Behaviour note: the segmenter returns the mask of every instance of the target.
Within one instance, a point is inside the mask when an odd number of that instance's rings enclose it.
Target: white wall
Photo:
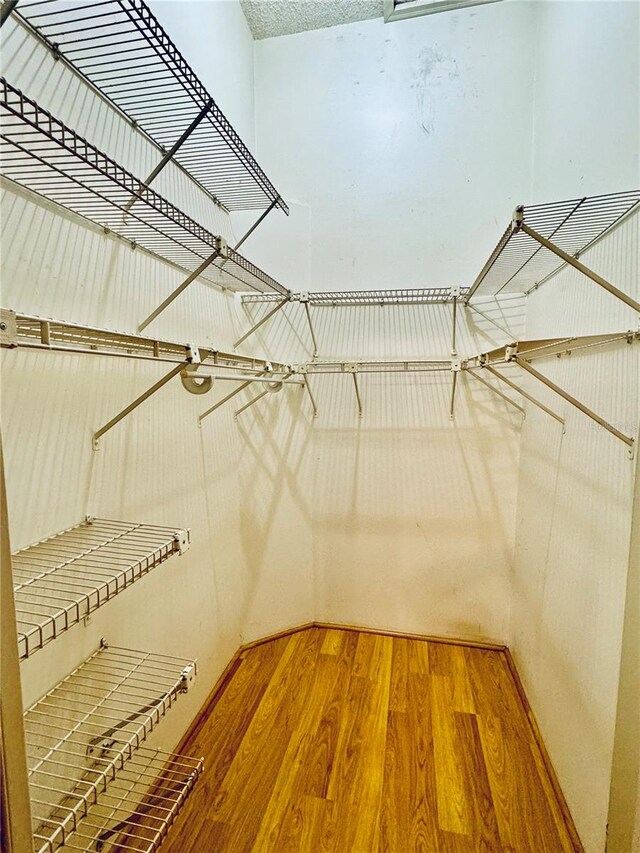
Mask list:
[[[380,19],[259,41],[255,46],[256,119],[258,152],[285,197],[310,208],[310,289],[321,290],[379,287],[444,286],[470,283],[484,261],[489,246],[498,238],[515,204],[525,200],[530,190],[530,150],[532,126],[533,5],[516,3],[494,5],[385,25]],[[287,243],[287,225],[268,220],[255,241],[276,240],[281,252],[301,254],[298,244]]]

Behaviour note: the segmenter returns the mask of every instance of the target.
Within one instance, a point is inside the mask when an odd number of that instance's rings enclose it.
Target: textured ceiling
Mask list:
[[[382,17],[382,0],[240,0],[254,39],[262,39],[359,21],[373,18]]]

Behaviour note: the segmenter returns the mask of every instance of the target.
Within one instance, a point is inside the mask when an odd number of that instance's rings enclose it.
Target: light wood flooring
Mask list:
[[[164,853],[243,853],[247,851],[366,853],[479,853],[498,850],[513,853],[562,853],[581,849],[552,785],[504,652],[345,630],[312,627],[244,651],[234,665],[223,687],[184,745],[183,752],[205,757],[205,771],[162,847]]]

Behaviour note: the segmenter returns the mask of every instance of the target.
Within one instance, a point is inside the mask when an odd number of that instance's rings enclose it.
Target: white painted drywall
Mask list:
[[[530,4],[504,3],[388,24],[375,20],[259,41],[255,44],[256,132],[258,152],[284,196],[310,209],[310,290],[386,287],[446,286],[470,283],[484,262],[488,248],[498,239],[514,206],[529,196],[532,111],[534,7]],[[255,237],[257,248],[262,240],[275,240],[283,255],[300,248],[286,243],[286,225],[272,221]]]

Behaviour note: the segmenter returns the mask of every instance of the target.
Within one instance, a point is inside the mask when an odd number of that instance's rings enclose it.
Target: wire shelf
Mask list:
[[[265,208],[273,202],[288,214],[288,207],[224,115],[143,0],[102,0],[98,2],[70,3],[66,0],[40,0],[20,4],[19,13],[52,50],[55,56],[64,59],[144,132],[163,152],[171,149],[207,106],[206,115],[175,154],[175,160],[197,180],[203,187],[229,210]]]
[[[407,305],[424,304],[442,304],[452,302],[454,298],[450,288],[412,288],[407,289],[397,289],[327,292],[315,292],[307,294],[309,304],[316,307],[359,306]],[[279,302],[281,298],[278,294],[268,293],[248,293],[242,295],[242,303],[271,302]],[[459,298],[465,298],[468,290],[461,287]],[[300,296],[294,293],[293,300]]]
[[[101,795],[110,794],[114,781],[119,778],[143,742],[179,696],[188,689],[195,676],[196,662],[169,656],[104,645],[52,690],[25,712],[24,721],[29,780],[34,818],[34,834],[42,842],[40,850],[54,850],[63,844],[68,833],[77,828],[79,822]]]
[[[4,339],[0,335],[0,346],[11,347],[32,347],[51,351],[68,352],[158,361],[177,364],[185,361],[187,345],[110,330],[106,330],[26,315],[17,315],[9,309],[0,309],[0,315],[9,331],[4,332]],[[276,361],[213,350],[200,348],[202,364],[211,367],[243,371],[283,373],[288,372],[288,366]]]
[[[189,547],[189,530],[100,519],[94,519],[75,526],[12,555],[19,656],[25,659],[69,629],[173,555],[182,553]]]
[[[0,116],[2,127],[0,152],[4,176],[129,241],[132,245],[141,247],[192,273],[220,246],[219,239],[151,189],[147,188],[134,176],[10,84],[0,77]],[[234,291],[255,290],[272,290],[287,296],[289,291],[230,247],[227,258],[217,259],[201,273],[201,277],[225,289]]]
[[[159,847],[203,770],[203,760],[149,749],[141,747],[110,783],[107,793],[98,793],[80,821],[72,824],[77,827],[69,831],[61,827],[71,809],[51,801],[40,803],[41,817],[35,812],[39,825],[34,837],[35,847],[39,853],[52,850],[52,836],[63,836],[65,850],[94,851],[109,849],[142,851],[150,853]],[[50,790],[54,794],[61,793],[52,782]],[[53,812],[57,815],[57,819],[48,816]]]
[[[523,207],[525,223],[568,254],[577,257],[614,225],[640,204],[640,190],[631,191]],[[485,265],[466,295],[467,302],[476,292],[485,295],[497,295],[501,293],[528,293],[565,264],[556,255],[541,246],[536,240],[510,224],[502,236]]]
[[[306,364],[304,372],[318,374],[341,373],[406,373],[451,371],[451,359],[447,360],[417,360],[379,361],[335,362],[331,361],[321,362],[310,362]]]

